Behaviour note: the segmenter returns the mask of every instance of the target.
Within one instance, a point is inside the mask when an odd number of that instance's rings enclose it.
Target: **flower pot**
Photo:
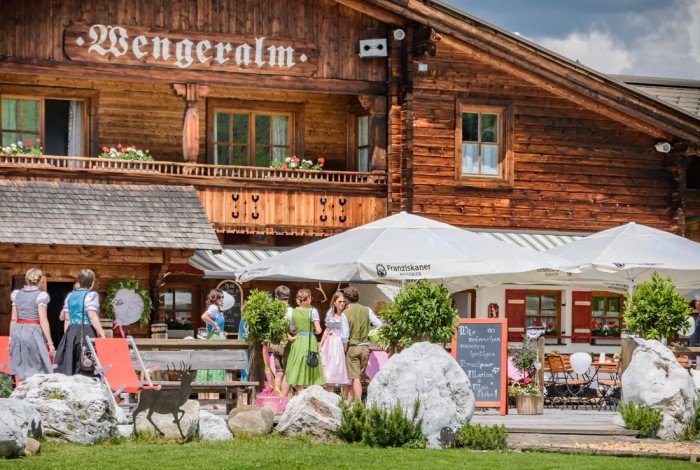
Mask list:
[[[544,404],[544,396],[518,395],[516,398],[516,406],[518,414],[529,415],[539,415],[543,414]]]

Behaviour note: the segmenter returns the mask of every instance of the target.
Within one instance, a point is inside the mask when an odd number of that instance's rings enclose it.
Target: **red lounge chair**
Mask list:
[[[96,360],[95,374],[98,374],[113,394],[113,398],[123,393],[137,394],[146,389],[159,389],[160,387],[152,383],[150,374],[151,370],[146,368],[135,344],[132,337],[128,336],[127,338],[90,338],[89,345]],[[145,384],[141,382],[134,368],[130,351],[130,345],[133,350],[143,372],[142,377],[146,380]]]
[[[9,346],[9,336],[0,336],[0,373],[10,375],[10,369]]]

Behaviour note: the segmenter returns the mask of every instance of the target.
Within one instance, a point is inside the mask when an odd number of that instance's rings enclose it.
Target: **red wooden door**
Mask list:
[[[592,293],[589,291],[573,291],[572,296],[572,341],[579,343],[587,343],[591,341],[592,306]]]
[[[507,289],[505,292],[506,307],[505,308],[505,314],[508,321],[508,341],[515,342],[521,342],[525,333],[525,307],[526,291],[518,289]]]

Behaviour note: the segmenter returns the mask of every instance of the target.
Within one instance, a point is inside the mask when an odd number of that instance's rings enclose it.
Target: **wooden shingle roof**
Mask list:
[[[221,247],[194,188],[190,187],[153,185],[119,185],[6,180],[0,182],[0,243],[148,248],[181,249],[206,249],[217,250]]]

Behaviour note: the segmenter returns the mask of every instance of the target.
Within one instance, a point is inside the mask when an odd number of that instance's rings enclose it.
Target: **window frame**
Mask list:
[[[163,299],[163,312],[166,317],[166,324],[171,320],[169,315],[173,314],[173,321],[177,316],[177,312],[185,312],[188,310],[176,309],[175,305],[175,295],[176,291],[189,291],[191,295],[191,307],[189,311],[190,315],[190,323],[192,326],[192,330],[196,331],[198,326],[197,323],[197,311],[198,311],[195,299],[196,299],[197,289],[191,286],[181,285],[168,285],[163,288],[163,295],[168,291],[172,291],[173,295],[173,301],[171,306],[168,306]]]
[[[514,179],[514,157],[513,146],[514,142],[513,129],[513,104],[509,102],[486,100],[476,100],[465,98],[457,98],[455,109],[455,178],[457,186],[484,188],[513,187]],[[498,137],[499,154],[498,175],[492,175],[462,174],[462,114],[472,112],[483,114],[495,114],[499,115]]]
[[[555,337],[563,335],[562,312],[561,304],[562,296],[562,291],[558,290],[525,290],[525,329],[528,329],[528,318],[544,318],[541,314],[541,296],[555,296],[556,300],[556,322],[555,327],[558,331],[558,335],[549,335],[545,334],[546,337]],[[540,296],[540,315],[536,316],[529,316],[527,313],[527,296]],[[546,323],[544,323],[545,329],[546,331]]]
[[[45,140],[45,100],[62,100],[66,101],[81,100],[85,102],[84,108],[83,141],[83,152],[85,157],[97,156],[98,150],[98,106],[99,94],[98,90],[54,87],[31,87],[23,85],[16,85],[0,84],[0,103],[3,98],[40,100],[39,109],[39,134],[43,147]],[[0,127],[2,122],[1,117],[2,110],[0,106]]]
[[[618,328],[621,332],[624,327],[624,305],[625,297],[624,295],[606,291],[591,291],[591,330],[593,330],[592,326],[592,322],[601,319],[605,319],[606,325],[611,320],[616,320],[618,324]],[[608,310],[604,309],[604,316],[596,316],[594,309],[594,301],[595,297],[604,298],[604,308],[607,303],[607,298],[618,298],[620,308],[618,317],[607,317]],[[610,338],[618,338],[621,336],[610,336]]]
[[[254,165],[255,151],[255,145],[254,120],[254,115],[289,115],[290,119],[289,132],[290,143],[289,147],[291,155],[303,156],[303,139],[304,105],[300,103],[274,102],[268,102],[249,100],[221,99],[207,99],[207,127],[206,131],[207,141],[206,159],[208,164],[215,164],[216,153],[215,126],[216,113],[221,112],[232,114],[249,114],[248,145],[248,166],[259,168]],[[273,148],[272,143],[268,147]]]

